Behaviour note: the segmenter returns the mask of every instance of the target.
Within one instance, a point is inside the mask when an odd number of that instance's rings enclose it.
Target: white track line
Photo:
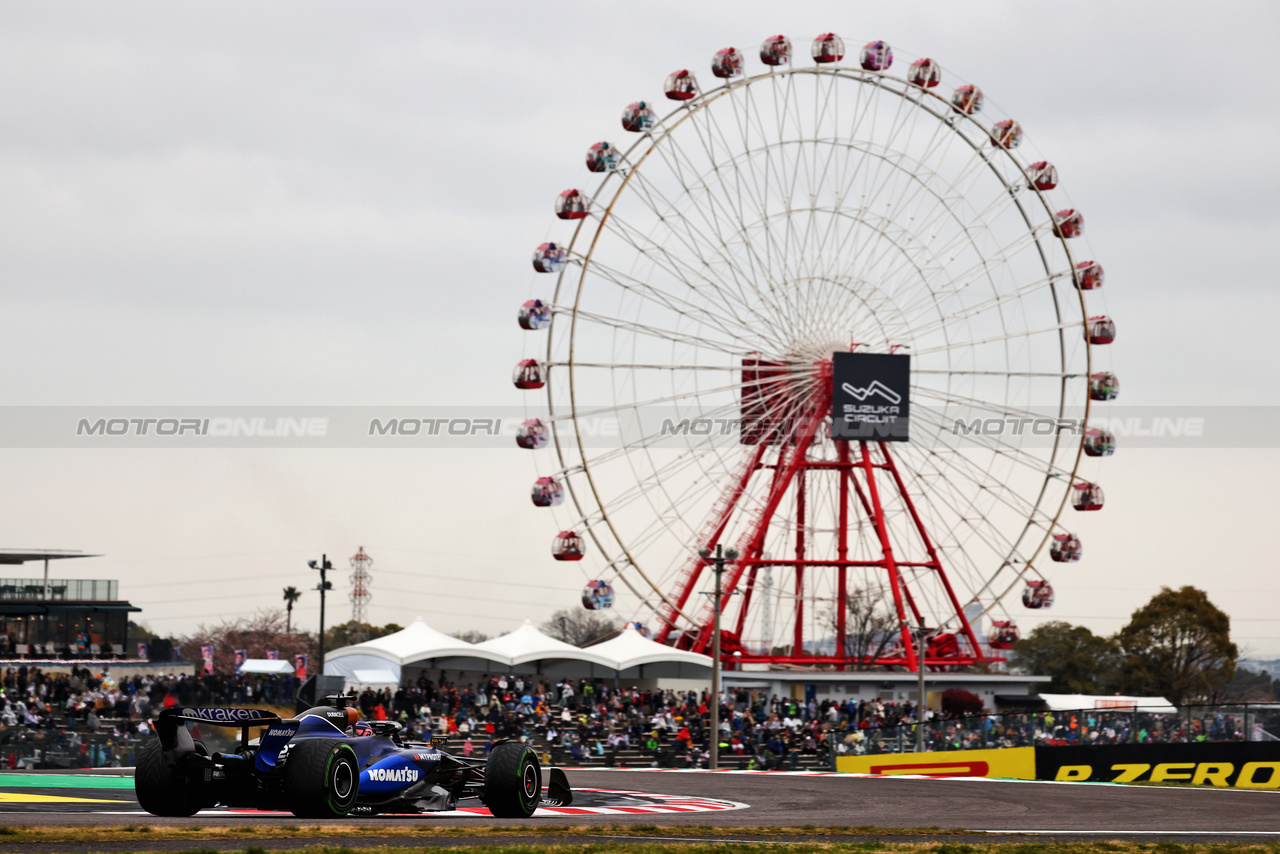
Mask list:
[[[1271,836],[1280,835],[1280,831],[1222,831],[1200,830],[984,830],[975,832],[997,835],[1053,835],[1057,834],[1070,835],[1151,835],[1222,836]]]

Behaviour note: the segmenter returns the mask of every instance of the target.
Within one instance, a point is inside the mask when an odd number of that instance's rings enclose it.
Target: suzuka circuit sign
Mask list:
[[[856,353],[833,353],[832,438],[839,440],[909,441],[909,403],[910,355]]]

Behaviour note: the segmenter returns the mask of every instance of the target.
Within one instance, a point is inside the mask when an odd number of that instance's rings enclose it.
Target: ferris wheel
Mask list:
[[[716,52],[706,73],[680,68],[665,79],[663,100],[628,104],[615,134],[585,152],[593,189],[565,189],[554,201],[564,236],[538,246],[532,260],[539,294],[518,310],[533,353],[514,370],[515,387],[544,394],[516,441],[542,456],[531,500],[558,517],[551,555],[618,589],[616,601],[661,640],[704,651],[710,643],[711,607],[698,593],[717,545],[736,551],[722,577],[727,592],[722,649],[738,661],[949,667],[1000,659],[1019,634],[1008,603],[1042,610],[1054,602],[1048,569],[1081,559],[1076,512],[1102,509],[1093,458],[1113,453],[1115,436],[1087,423],[1094,403],[1115,399],[1120,384],[1104,362],[1116,325],[1098,305],[1104,271],[1083,245],[1084,218],[1062,197],[1054,165],[1027,155],[1021,123],[996,116],[979,86],[951,78],[933,58],[897,63],[885,41],[869,42],[850,63],[839,35],[819,34],[803,59],[781,34],[764,40],[754,70],[732,46]],[[834,372],[846,354],[899,357],[909,378],[910,434],[900,440],[833,438]],[[897,618],[892,636],[870,646],[856,624],[871,601]],[[899,396],[886,386],[843,384],[856,398]],[[911,636],[919,627],[931,636],[921,663]]]

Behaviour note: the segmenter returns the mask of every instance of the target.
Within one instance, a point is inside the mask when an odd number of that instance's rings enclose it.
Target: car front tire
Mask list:
[[[484,801],[493,816],[503,818],[527,818],[533,815],[541,801],[542,775],[540,763],[534,750],[529,745],[513,742],[495,745],[487,759],[485,773],[485,792]]]

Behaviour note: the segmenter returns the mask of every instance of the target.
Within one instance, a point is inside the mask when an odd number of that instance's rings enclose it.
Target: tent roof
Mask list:
[[[1089,709],[1123,711],[1136,710],[1149,713],[1176,714],[1177,708],[1162,696],[1146,697],[1118,695],[1051,694],[1042,692],[1038,695],[1047,703],[1050,711],[1069,711]]]
[[[339,649],[327,654],[326,658],[337,658],[354,654],[375,655],[401,665],[419,660],[452,656],[491,657],[478,653],[475,645],[447,635],[432,628],[419,616],[411,625],[395,633]]]
[[[335,650],[326,656],[326,662],[354,656],[380,658],[396,665],[406,665],[430,659],[459,658],[486,660],[508,666],[540,661],[574,661],[620,671],[643,665],[661,663],[686,664],[710,668],[711,657],[664,645],[645,638],[633,629],[625,630],[609,641],[584,649],[562,642],[542,633],[528,619],[513,632],[479,644],[472,644],[444,634],[430,627],[419,617],[409,627],[390,635]],[[371,668],[370,658],[361,658],[361,669]]]
[[[612,661],[617,669],[624,670],[640,665],[662,662],[673,662],[691,664],[708,668],[712,666],[712,657],[665,645],[644,637],[635,629],[629,628],[622,631],[612,639],[584,650],[603,656]]]
[[[240,668],[241,673],[286,674],[291,674],[295,673],[295,666],[288,660],[255,659],[245,659]]]
[[[529,618],[522,625],[513,632],[475,645],[475,654],[485,652],[493,654],[484,657],[500,658],[512,665],[548,659],[566,659],[592,662],[614,668],[616,663],[598,652],[598,647],[583,649],[551,637],[537,629]]]

